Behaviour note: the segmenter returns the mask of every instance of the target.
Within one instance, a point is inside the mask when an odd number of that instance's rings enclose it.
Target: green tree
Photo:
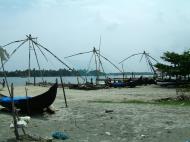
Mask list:
[[[157,67],[162,73],[166,73],[164,74],[171,76],[176,76],[176,78],[181,78],[183,75],[186,79],[186,76],[189,76],[190,72],[190,51],[186,51],[181,54],[180,54],[173,52],[169,52],[163,53],[165,54],[161,57],[165,62],[166,60],[167,64],[158,63],[154,66]]]

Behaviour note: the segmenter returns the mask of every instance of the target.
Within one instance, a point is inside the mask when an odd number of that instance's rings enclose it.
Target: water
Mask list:
[[[28,78],[16,77],[7,77],[8,82],[9,84],[13,83],[14,86],[21,86],[26,84],[26,82],[34,82],[34,78],[32,77]],[[36,82],[42,82],[44,79],[44,81],[53,83],[57,82],[56,81],[57,78],[59,83],[60,81],[60,77],[43,77],[43,80],[42,78],[42,77],[36,77]],[[69,76],[65,76],[63,77],[62,78],[64,83],[70,83],[77,84],[78,80],[77,82],[77,77],[71,76],[73,77]],[[94,76],[89,76],[91,77],[87,77],[87,79],[90,83],[91,78],[93,79],[93,83],[95,81],[96,77]],[[82,78],[79,77],[78,79],[80,83],[83,83],[84,82]],[[0,82],[2,82],[3,78],[4,77],[0,77]],[[84,76],[83,78],[85,78]]]
[[[20,86],[25,85],[28,80],[28,79],[29,78],[15,77],[7,77],[8,82],[9,84],[13,83],[14,86]],[[36,82],[42,82],[44,79],[44,81],[48,82],[55,83],[55,82],[57,78],[59,83],[60,81],[60,77],[43,77],[43,79],[42,81],[42,77],[36,77]],[[68,83],[77,84],[78,80],[77,82],[77,77],[71,76],[65,76],[63,77],[62,78],[64,83]],[[92,77],[93,83],[95,83],[96,77],[97,76],[88,76],[86,77],[88,82],[90,82]],[[117,76],[109,76],[107,77],[114,78],[121,78],[124,76],[120,75],[115,75]],[[85,81],[79,77],[79,79],[78,77],[80,83],[82,83]],[[32,76],[29,80],[31,82],[35,81],[34,80],[34,79]],[[153,75],[151,75],[145,75],[142,77],[149,77]],[[2,82],[3,78],[4,77],[0,77],[0,82]],[[104,76],[100,76],[101,80],[102,78],[104,79],[105,77]],[[140,77],[140,75],[136,75],[135,77]],[[127,77],[131,77],[129,74]],[[84,75],[83,78],[85,79]]]
[[[8,82],[9,84],[13,83],[15,87],[16,86],[21,86],[26,84],[26,82],[34,82],[34,78],[32,77],[28,78],[16,77],[7,77]],[[42,81],[42,77],[36,77],[36,82],[42,82],[44,79],[44,81],[53,83],[57,82],[56,81],[57,78],[59,83],[60,81],[60,77],[43,77],[43,79]],[[77,83],[77,78],[75,77],[62,77],[64,83]],[[2,82],[3,78],[4,77],[0,77],[0,81]],[[82,82],[82,79],[79,79],[80,82]]]

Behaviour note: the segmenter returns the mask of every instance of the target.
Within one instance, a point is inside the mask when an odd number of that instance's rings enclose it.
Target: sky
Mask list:
[[[190,48],[190,40],[188,39],[190,36],[190,8],[189,10],[190,0],[114,0],[29,0],[0,0],[0,46],[12,41],[26,39],[26,35],[30,34],[34,37],[37,37],[38,42],[53,52],[53,53],[70,66],[76,68],[76,69],[87,68],[90,61],[91,54],[86,54],[66,59],[64,57],[73,54],[81,52],[91,51],[94,46],[98,49],[101,35],[101,54],[105,56],[121,69],[120,61],[131,55],[145,51],[155,58],[160,62],[163,62],[160,58],[164,52],[168,51],[180,53]],[[28,43],[20,48],[5,66],[7,70],[25,69],[28,68]],[[129,72],[136,71],[150,71],[144,58],[140,61],[141,56],[136,56],[124,62],[124,70]],[[50,69],[66,68],[62,64],[57,61],[46,52],[47,57],[52,60],[46,63],[42,55],[38,54],[39,61],[42,65],[41,68],[52,68]],[[118,71],[107,62],[102,60],[106,72],[116,72]],[[9,52],[13,51],[19,44],[13,44],[4,48]],[[33,53],[32,58],[31,68],[37,68],[37,63]],[[94,68],[94,63],[89,67]]]

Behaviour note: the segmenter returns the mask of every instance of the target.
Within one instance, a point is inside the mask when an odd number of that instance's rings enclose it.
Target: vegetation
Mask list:
[[[97,74],[95,70],[93,71],[82,70],[72,71],[64,69],[54,70],[38,70],[32,69],[30,72],[30,76],[37,76],[35,77],[43,76],[47,77],[49,76],[53,77],[54,76],[76,76],[77,74],[83,76],[96,76]],[[6,71],[6,75],[9,77],[26,77],[28,76],[28,72],[30,71],[26,70],[17,70],[15,71]],[[99,77],[100,76],[111,75],[124,75],[120,73],[110,73],[106,74],[102,72],[98,72]],[[146,72],[135,72],[134,75],[153,75],[152,73]],[[129,72],[125,73],[125,75],[132,75],[130,74],[132,73]],[[0,72],[0,77],[4,76],[3,75],[3,72]]]
[[[106,75],[124,75],[122,74],[129,75],[133,75],[131,74],[136,75],[154,75],[154,73],[150,72],[126,72],[122,73],[109,73]]]
[[[88,72],[85,70],[81,70],[73,71],[75,70],[71,71],[66,69],[52,70],[38,70],[32,69],[34,70],[30,70],[30,76],[37,76],[35,77],[43,76],[47,77],[49,76],[53,77],[54,76],[74,76],[79,75],[84,76],[88,75],[86,76],[92,76],[96,75],[96,71],[92,71]],[[6,71],[6,75],[9,77],[27,77],[28,75],[29,70],[17,70],[15,71]],[[1,78],[3,76],[3,72],[1,70],[0,74]],[[104,73],[100,72],[97,74],[101,75],[105,75]]]
[[[161,57],[165,62],[166,60],[167,64],[158,63],[154,66],[158,68],[158,70],[162,72],[162,73],[171,77],[171,76],[175,76],[177,80],[178,79],[181,79],[181,77],[187,78],[187,76],[189,80],[190,68],[190,51],[186,51],[181,54],[180,54],[173,52],[169,52],[163,53],[165,54]]]

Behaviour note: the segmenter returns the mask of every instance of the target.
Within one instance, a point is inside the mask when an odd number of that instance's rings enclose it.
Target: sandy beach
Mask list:
[[[32,116],[31,121],[26,129],[26,132],[43,137],[51,137],[52,132],[57,131],[64,131],[69,135],[69,139],[64,140],[68,142],[184,142],[190,139],[190,107],[179,105],[163,105],[149,104],[127,103],[122,103],[123,101],[136,100],[150,101],[156,99],[176,96],[176,90],[171,88],[162,88],[156,85],[152,85],[148,86],[139,86],[135,88],[116,88],[88,91],[65,89],[69,108],[65,108],[64,99],[61,87],[58,90],[57,97],[53,105],[56,109],[56,113],[51,115],[50,114],[36,115]],[[10,142],[14,135],[13,130],[9,128],[10,123],[12,120],[10,113],[0,111],[0,142]],[[28,89],[28,95],[30,96],[39,94],[47,90],[49,87],[34,87],[30,86]],[[24,85],[19,87],[15,87],[14,92],[15,95],[25,95]],[[7,94],[6,88],[0,93]],[[54,139],[53,142],[62,141]]]

